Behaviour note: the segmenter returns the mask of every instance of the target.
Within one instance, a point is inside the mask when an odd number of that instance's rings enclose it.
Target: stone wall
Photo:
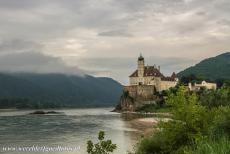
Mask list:
[[[161,81],[160,84],[160,91],[167,90],[170,88],[175,87],[177,85],[177,81]]]
[[[156,91],[156,89],[154,85],[134,85],[130,86],[126,86],[124,87],[124,91],[128,91],[129,92],[129,96],[130,96],[138,100],[151,100],[155,98],[155,95],[154,95]]]
[[[142,78],[138,77],[130,77],[130,85],[133,86],[140,85],[137,83],[141,82],[143,83],[142,88],[145,84],[145,86],[154,86],[156,87],[155,90],[158,91],[168,90],[169,88],[174,87],[177,85],[177,81],[162,81],[160,77],[146,77]],[[148,87],[145,87],[143,88],[148,89]],[[130,90],[133,91],[132,87]]]
[[[134,85],[132,86],[126,86],[125,85],[123,94],[121,97],[119,105],[116,107],[115,111],[119,111],[117,112],[124,111],[137,111],[135,110],[147,104],[152,104],[156,102],[157,96],[153,94],[155,94],[155,86],[149,85]]]

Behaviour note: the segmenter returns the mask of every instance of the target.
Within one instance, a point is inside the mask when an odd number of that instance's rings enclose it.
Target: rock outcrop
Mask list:
[[[31,113],[28,113],[34,115],[32,114],[37,115],[51,114],[63,114],[63,112],[49,111],[45,112],[47,111],[35,111]]]
[[[118,105],[116,107],[114,111],[119,112],[129,111],[132,112],[136,111],[137,109],[142,107],[143,106],[147,104],[154,104],[156,102],[157,98],[157,96],[153,96],[152,98],[148,100],[145,98],[139,97],[135,97],[135,98],[131,96],[130,96],[128,91],[124,91],[120,99],[120,101]]]

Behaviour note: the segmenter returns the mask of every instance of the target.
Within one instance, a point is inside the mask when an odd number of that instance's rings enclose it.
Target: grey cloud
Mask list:
[[[165,14],[174,12],[179,13],[188,11],[199,6],[197,1],[192,8],[186,7],[186,3],[182,0],[154,0],[156,1],[148,0],[124,0],[100,1],[100,2],[93,0],[78,1],[74,0],[53,0],[49,1],[41,0],[36,1],[34,0],[24,0],[20,1],[14,0],[8,2],[8,1],[1,0],[0,6],[6,9],[2,10],[7,14],[10,12],[14,12],[14,21],[9,20],[0,15],[1,21],[5,21],[0,23],[8,34],[15,33],[11,35],[21,35],[27,37],[40,37],[44,38],[51,37],[55,37],[64,35],[66,31],[68,31],[77,27],[81,27],[93,29],[105,35],[119,35],[128,36],[132,35],[128,32],[115,31],[110,29],[128,28],[127,26],[138,20],[142,20],[146,17],[151,16],[157,16],[158,13],[165,13]],[[24,7],[28,7],[28,10],[23,10],[24,13],[18,12],[16,8],[22,8]],[[189,22],[184,28],[184,30],[192,30]],[[29,19],[28,17],[22,18],[27,15],[29,15]],[[32,19],[30,22],[30,17]]]
[[[230,20],[226,19],[222,19],[218,21],[217,20],[217,24],[225,25],[230,27]]]
[[[144,16],[146,10],[147,11],[156,12],[165,10],[164,6],[176,4],[183,1],[178,0],[173,1],[163,0],[165,1],[157,0],[156,2],[149,0],[142,0],[144,1],[134,0],[104,1],[86,0],[82,1],[70,0],[50,0],[52,1],[40,0],[37,1],[33,0],[24,0],[20,1],[16,0],[9,1],[0,0],[0,7],[4,8],[0,16],[1,21],[1,25],[5,28],[7,32],[12,31],[16,36],[18,32],[20,36],[21,35],[30,35],[34,36],[43,34],[45,38],[48,34],[45,32],[49,32],[49,36],[54,34],[54,38],[57,34],[63,35],[62,31],[64,31],[78,27],[91,28],[95,29],[101,28],[109,30],[111,27],[118,28],[124,28],[129,24],[130,20],[134,21]],[[155,8],[161,8],[158,10],[152,10],[151,6],[158,6]],[[30,31],[32,33],[27,33],[26,31]],[[23,10],[18,10],[17,8],[21,9]],[[13,20],[9,20],[10,17]],[[16,30],[20,29],[20,31]]]
[[[62,73],[80,75],[85,75],[84,71],[76,67],[72,67],[68,66],[59,58],[53,57],[36,52],[24,52],[22,53],[17,53],[0,56],[0,71],[3,72],[26,72],[45,73]]]
[[[132,34],[127,32],[128,31],[122,30],[114,30],[110,31],[107,31],[98,33],[99,36],[103,36],[118,37],[133,37],[133,35]]]
[[[202,11],[199,11],[195,13],[200,16],[204,16],[207,15],[207,12]]]
[[[36,7],[42,4],[41,1],[41,0],[32,1],[30,0],[19,0],[21,1],[15,0],[11,0],[7,1],[3,0],[0,0],[0,7],[6,9],[25,9],[33,7]],[[44,0],[43,2],[45,2]]]
[[[76,55],[76,57],[72,57],[72,66],[77,66],[88,69],[88,73],[97,74],[106,74],[110,72],[117,79],[123,81],[127,80],[127,76],[136,66],[136,60],[135,56],[141,50],[146,57],[156,55],[156,57],[171,57],[169,58],[146,58],[147,63],[152,64],[152,63],[161,64],[164,72],[178,71],[192,64],[196,61],[219,53],[223,51],[229,50],[230,34],[230,21],[229,0],[48,0],[0,0],[0,55],[4,53],[4,57],[0,56],[1,70],[39,71],[44,72],[61,70],[74,73],[75,69],[67,67],[65,63],[71,63],[64,57],[70,55]],[[50,57],[41,53],[49,53],[55,57]],[[173,58],[172,55],[178,55],[179,59]],[[106,57],[103,59],[94,57]],[[121,57],[120,59],[112,57]],[[64,63],[61,59],[65,59]]]
[[[42,49],[43,45],[36,42],[35,42],[28,40],[15,39],[12,39],[8,40],[1,40],[0,43],[0,53],[6,53],[17,52],[34,51],[38,51]]]

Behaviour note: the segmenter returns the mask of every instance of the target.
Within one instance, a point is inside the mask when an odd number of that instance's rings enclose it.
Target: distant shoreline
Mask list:
[[[124,115],[128,114],[126,115],[131,115],[145,117],[145,116],[148,117],[155,117],[170,118],[172,116],[171,113],[166,112],[168,113],[154,112],[142,112],[128,111],[124,111],[123,111],[114,110],[110,112],[114,112],[119,113]]]
[[[92,107],[68,107],[54,108],[3,108],[1,109],[0,107],[0,111],[9,111],[24,110],[55,110],[70,109],[86,109],[101,108],[114,108],[114,106],[100,106],[94,107],[90,106]]]

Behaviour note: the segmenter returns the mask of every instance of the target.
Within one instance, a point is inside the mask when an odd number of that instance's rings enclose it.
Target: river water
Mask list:
[[[97,141],[97,133],[101,130],[105,131],[107,139],[111,139],[118,147],[114,154],[124,154],[128,151],[132,151],[137,139],[139,133],[138,129],[131,126],[128,120],[117,113],[111,112],[112,108],[95,108],[91,109],[73,109],[55,110],[64,113],[59,115],[29,115],[34,110],[17,111],[19,110],[11,111],[0,111],[0,153],[5,154],[16,154],[20,153],[37,154],[45,153],[70,154],[86,154],[86,144],[87,140]],[[59,147],[59,151],[58,153],[57,147]],[[67,150],[63,148],[69,148]],[[48,149],[53,148],[55,149]]]

